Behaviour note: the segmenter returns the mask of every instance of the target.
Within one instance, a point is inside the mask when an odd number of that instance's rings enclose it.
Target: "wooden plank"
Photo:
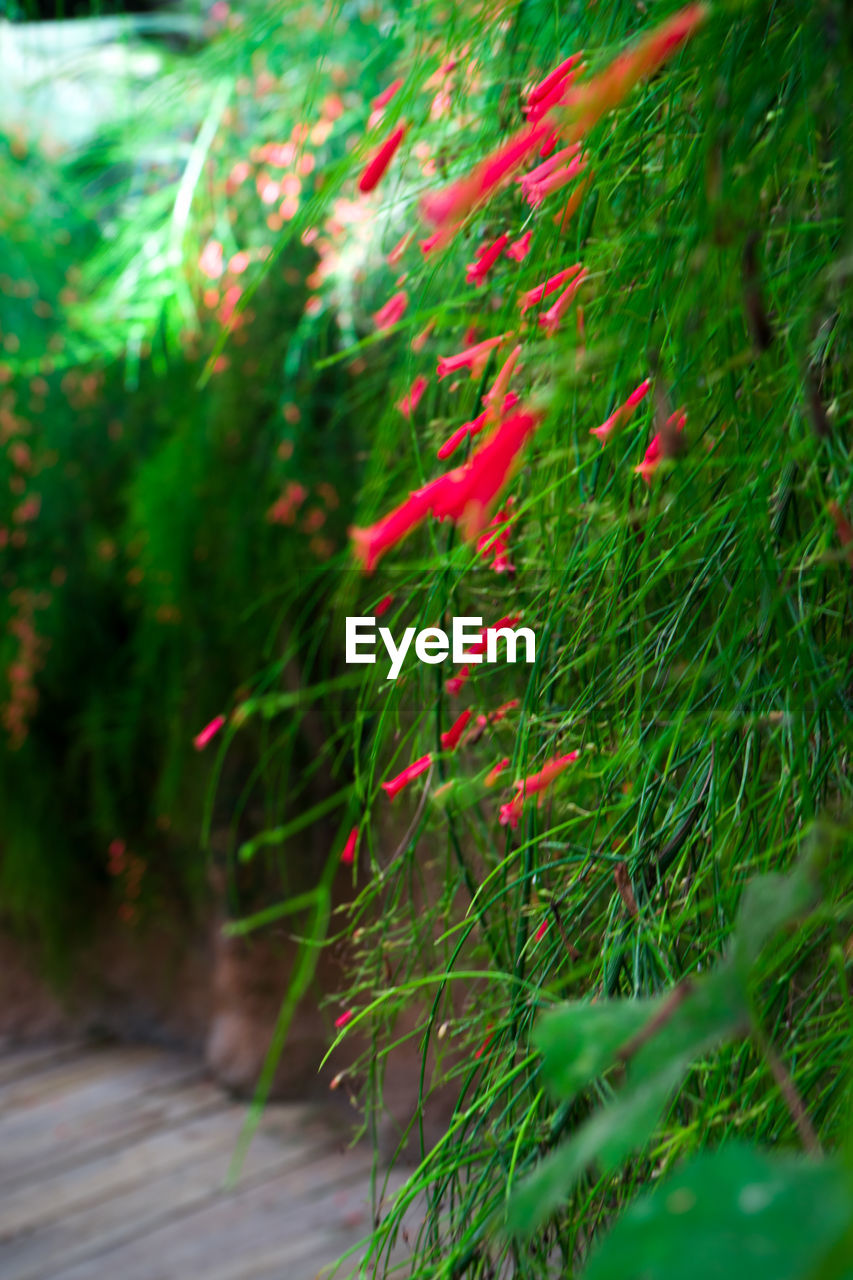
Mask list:
[[[36,1194],[29,1185],[8,1191],[0,1204],[0,1241],[127,1190],[139,1183],[148,1182],[219,1151],[232,1151],[244,1123],[244,1109],[232,1103],[210,1116],[200,1116],[164,1132],[157,1131],[113,1153],[101,1156],[41,1180]],[[304,1119],[305,1108],[294,1107],[289,1119],[292,1132]],[[279,1115],[278,1125],[285,1123]]]
[[[53,1271],[89,1259],[94,1251],[99,1255],[134,1239],[146,1239],[163,1224],[186,1219],[195,1209],[228,1199],[225,1181],[233,1150],[233,1134],[223,1135],[223,1140],[212,1150],[198,1152],[196,1158],[180,1167],[130,1185],[127,1189],[42,1222],[36,1230],[17,1235],[5,1245],[0,1243],[0,1274],[20,1280],[41,1280]],[[322,1143],[329,1140],[326,1132],[313,1133],[310,1127],[293,1134],[288,1143],[261,1133],[250,1148],[238,1192],[289,1170],[299,1171],[322,1154]]]
[[[137,1047],[104,1048],[77,1055],[53,1065],[47,1065],[32,1076],[12,1080],[0,1090],[0,1122],[19,1115],[24,1111],[41,1106],[56,1110],[60,1109],[69,1094],[82,1088],[102,1088],[117,1095],[132,1096],[149,1087],[155,1087],[166,1079],[198,1077],[201,1073],[200,1063],[188,1056],[169,1054],[150,1046]],[[74,1105],[80,1105],[79,1097]]]
[[[91,1252],[85,1260],[59,1270],[42,1272],[38,1280],[107,1280],[108,1276],[129,1280],[173,1280],[178,1277],[224,1280],[242,1280],[254,1270],[276,1268],[280,1280],[296,1280],[316,1273],[318,1241],[326,1245],[332,1257],[365,1234],[370,1227],[366,1199],[370,1160],[366,1152],[356,1151],[302,1161],[294,1169],[268,1179],[247,1190],[220,1194],[214,1201],[120,1247],[103,1252]],[[12,1270],[8,1280],[29,1280]],[[305,1270],[295,1271],[292,1263],[305,1263]]]
[[[34,1133],[25,1129],[17,1138],[6,1138],[0,1146],[0,1197],[10,1188],[30,1185],[70,1167],[77,1167],[95,1158],[118,1150],[159,1129],[169,1130],[195,1117],[218,1110],[228,1105],[220,1088],[209,1080],[187,1086],[182,1082],[151,1091],[128,1104],[127,1100],[81,1113],[68,1108],[51,1127],[42,1127]]]
[[[86,1053],[86,1047],[78,1042],[20,1047],[8,1041],[0,1052],[0,1087],[17,1080],[25,1080],[31,1078],[41,1070],[56,1066],[70,1058],[79,1057]]]

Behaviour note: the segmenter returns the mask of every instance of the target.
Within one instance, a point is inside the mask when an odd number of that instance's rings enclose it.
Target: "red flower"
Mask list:
[[[384,517],[369,527],[364,529],[353,527],[349,530],[354,546],[354,553],[366,571],[371,573],[385,552],[400,542],[427,517],[429,507],[421,489],[411,493],[406,500]]]
[[[392,802],[397,794],[411,782],[427,770],[432,764],[432,754],[426,754],[410,765],[394,778],[381,784],[389,798]]]
[[[539,204],[540,200],[532,198],[532,194],[554,171],[559,170],[561,165],[565,165],[577,159],[580,148],[580,142],[575,142],[551,155],[535,168],[516,178],[516,182],[521,186],[522,192],[530,204]]]
[[[373,613],[376,618],[384,615],[390,607],[395,597],[391,594],[387,594],[375,607]]]
[[[455,695],[459,693],[468,679],[470,674],[470,669],[467,664],[462,666],[456,676],[448,678],[445,683],[445,688],[448,694]]]
[[[575,750],[564,755],[556,757],[545,765],[541,770],[515,783],[516,793],[509,802],[501,806],[499,820],[501,825],[510,825],[513,829],[517,828],[526,796],[543,792],[568,766],[579,758],[579,751]],[[540,793],[540,805],[543,798]]]
[[[455,182],[439,192],[428,195],[422,199],[420,208],[423,218],[437,229],[433,239],[438,243],[446,243],[469,212],[489,197],[511,178],[515,171],[542,142],[553,126],[544,120],[524,127],[476,166],[472,174]]]
[[[408,306],[408,295],[402,290],[395,294],[374,314],[373,318],[377,329],[381,331],[389,328],[400,321]]]
[[[467,656],[472,657],[484,653],[487,647],[487,636],[490,629],[495,631],[505,628],[512,628],[522,619],[520,614],[502,618],[493,624],[480,628],[479,639],[469,645],[466,652]],[[445,682],[445,689],[450,694],[457,694],[468,680],[470,673],[470,667],[466,664],[460,668],[456,676],[448,678]],[[505,704],[505,709],[509,709],[510,704]]]
[[[355,857],[358,839],[358,828],[354,827],[350,832],[344,847],[341,853],[340,861],[346,865],[352,865]]]
[[[442,478],[446,483],[438,489],[431,508],[437,519],[450,518],[457,524],[466,540],[475,539],[484,529],[491,510],[519,464],[521,451],[540,421],[540,415],[520,410],[501,420],[489,436],[464,465]]]
[[[359,179],[358,186],[363,193],[368,193],[375,188],[387,169],[406,132],[406,123],[398,125],[376,151],[365,167]]]
[[[466,282],[474,284],[478,287],[483,284],[488,273],[503,251],[509,240],[508,235],[503,234],[491,244],[480,248],[476,254],[476,260],[468,266],[466,273]]]
[[[427,324],[411,341],[411,350],[418,353],[423,349],[430,334],[434,328],[436,322],[433,318]]]
[[[481,432],[488,422],[490,415],[490,409],[486,408],[477,417],[461,425],[440,447],[437,455],[440,459],[444,459],[451,455],[464,441],[467,436],[473,437]],[[518,395],[512,391],[505,396],[501,412],[504,414],[519,401]]]
[[[462,369],[467,368],[472,378],[477,378],[481,376],[485,368],[492,350],[500,346],[510,334],[504,334],[483,341],[472,346],[455,355],[446,357],[438,357],[437,373],[440,379],[448,376]]]
[[[538,927],[534,936],[534,940],[537,942],[541,940],[545,935],[550,925],[550,918],[546,916]]]
[[[218,715],[201,731],[197,734],[193,740],[193,745],[197,751],[203,750],[210,741],[221,729],[225,723],[225,717],[222,715]]]
[[[484,779],[484,786],[489,787],[494,785],[500,774],[508,768],[510,763],[509,758],[504,758],[494,766],[488,773]]]
[[[582,264],[578,262],[552,276],[543,283],[528,291],[523,295],[520,304],[521,314],[525,315],[527,311],[541,302],[544,297],[548,296],[578,272],[582,270]]]
[[[514,500],[511,496],[492,519],[487,529],[477,540],[477,551],[484,557],[492,557],[492,567],[496,573],[514,572],[514,566],[508,561],[510,520]]]
[[[345,1012],[335,1019],[335,1024],[336,1029],[341,1029],[347,1025],[354,1016],[354,1010],[350,1009]]]
[[[524,110],[525,115],[529,120],[534,121],[561,97],[574,78],[573,69],[582,57],[582,52],[570,56],[561,63],[529,92]]]
[[[484,1054],[494,1037],[494,1031],[489,1031],[493,1024],[489,1023],[486,1030],[490,1032],[485,1039],[474,1055],[475,1059],[479,1060]]]
[[[664,459],[675,455],[678,437],[683,431],[686,424],[686,415],[682,410],[678,410],[669,417],[663,430],[655,434],[646,451],[642,463],[634,467],[634,473],[641,475],[647,485],[651,486],[651,479]]]
[[[532,175],[526,175],[522,182],[522,189],[529,204],[535,207],[542,203],[551,192],[564,186],[575,179],[587,165],[586,155],[578,155],[565,167],[552,167],[548,173],[538,180],[532,180]]]
[[[412,414],[416,409],[428,386],[428,379],[419,374],[414,380],[409,392],[398,401],[395,406],[406,418],[410,418]]]
[[[577,276],[559,296],[550,308],[539,317],[539,324],[551,337],[557,330],[562,318],[588,274],[584,267]]]
[[[390,265],[396,265],[402,255],[414,236],[414,232],[408,230],[401,238],[393,248],[388,253],[386,260]]]
[[[618,407],[600,426],[590,429],[590,433],[596,436],[601,441],[602,447],[606,444],[615,430],[626,423],[632,415],[634,410],[650,390],[650,379],[645,379],[630,395],[624,403]]]
[[[520,263],[529,251],[532,237],[532,231],[528,231],[518,239],[510,244],[505,251],[505,256]]]
[[[604,70],[580,88],[570,89],[567,96],[573,136],[577,137],[588,130],[607,112],[619,104],[639,81],[653,72],[680,48],[706,18],[708,10],[705,4],[690,4],[660,24],[625,53],[619,56]]]
[[[440,739],[441,746],[443,750],[451,751],[455,750],[458,745],[463,732],[471,718],[472,713],[470,709],[466,709],[459,716],[451,727],[445,732],[441,734]]]
[[[371,104],[374,110],[380,110],[387,105],[390,100],[395,96],[404,83],[403,79],[400,78],[395,80],[383,91],[373,99]]]

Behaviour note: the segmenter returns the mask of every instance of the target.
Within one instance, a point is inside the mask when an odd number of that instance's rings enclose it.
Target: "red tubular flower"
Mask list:
[[[225,717],[222,715],[218,715],[201,731],[193,738],[193,745],[197,751],[203,750],[216,734],[221,730],[225,723]]]
[[[374,617],[379,617],[384,615],[388,610],[393,602],[394,598],[393,594],[387,594],[375,607],[373,611]]]
[[[472,378],[477,378],[481,376],[490,356],[491,351],[500,346],[511,334],[504,334],[480,342],[455,355],[447,357],[438,357],[437,375],[441,379],[461,370],[467,368]]]
[[[543,938],[548,930],[550,923],[550,917],[546,916],[538,927],[534,936],[534,941],[539,942]]]
[[[481,432],[487,424],[491,411],[487,408],[473,419],[463,424],[440,446],[437,456],[441,459],[449,457],[464,441],[469,436],[473,437]],[[517,393],[510,392],[505,396],[501,413],[505,414],[512,407],[520,401]]]
[[[550,761],[539,771],[515,783],[516,792],[512,799],[501,807],[499,817],[500,825],[510,825],[513,829],[517,828],[522,813],[524,802],[527,796],[540,793],[540,805],[544,797],[541,794],[567,767],[579,758],[579,751],[575,750],[564,755],[556,757]]]
[[[350,832],[341,854],[340,861],[346,865],[352,865],[355,857],[358,839],[358,828],[354,827]]]
[[[411,341],[411,347],[412,351],[419,353],[426,344],[428,338],[435,326],[436,321],[433,317],[427,324]]]
[[[585,155],[578,155],[566,166],[561,168],[557,167],[553,168],[543,177],[536,181],[529,180],[523,183],[522,189],[529,204],[535,207],[542,203],[551,192],[559,189],[571,182],[586,168],[587,160]]]
[[[529,201],[530,188],[535,188],[563,164],[567,164],[578,156],[580,142],[575,142],[551,155],[533,169],[517,177],[516,181],[521,187],[523,193]]]
[[[365,193],[371,192],[377,185],[387,169],[405,134],[407,127],[405,123],[400,123],[376,151],[365,167],[358,181],[359,190]]]
[[[524,127],[476,166],[472,174],[450,185],[441,191],[427,195],[422,199],[420,207],[423,218],[436,229],[437,242],[447,243],[464,217],[501,187],[553,129],[553,125],[544,119],[538,123]]]
[[[501,255],[509,240],[508,235],[504,234],[490,244],[477,250],[475,262],[468,265],[466,273],[466,282],[480,287],[484,282],[488,273]]]
[[[466,709],[459,716],[451,727],[445,732],[441,734],[440,739],[441,746],[443,750],[451,751],[455,750],[458,745],[463,732],[471,718],[472,713],[470,709]]]
[[[389,781],[381,784],[386,793],[391,800],[412,781],[425,772],[432,764],[432,754],[427,754],[411,764],[398,775]]]
[[[478,553],[487,558],[492,557],[492,567],[495,572],[514,572],[514,566],[508,561],[510,518],[514,503],[511,496],[505,503],[503,508],[496,513],[485,532],[478,537],[476,546]]]
[[[428,379],[419,374],[414,380],[409,392],[400,399],[395,406],[406,418],[410,418],[420,402],[428,386]]]
[[[522,316],[529,310],[540,303],[544,298],[554,292],[566,281],[582,270],[582,264],[578,262],[552,276],[543,283],[528,291],[522,297],[519,304]]]
[[[573,69],[583,56],[581,51],[570,56],[562,62],[541,81],[530,90],[524,111],[527,119],[536,119],[535,114],[537,107],[541,108],[543,103],[553,99],[555,91],[562,91],[571,83]]]
[[[388,87],[373,99],[371,105],[374,110],[380,110],[386,106],[396,94],[402,86],[404,82],[402,78],[398,78],[388,85]]]
[[[586,190],[594,176],[591,172],[588,177],[578,184],[559,213],[554,216],[553,221],[561,233],[566,230],[583,197]]]
[[[510,762],[509,758],[504,758],[494,766],[488,773],[484,779],[484,784],[487,788],[493,786],[502,772],[509,767]]]
[[[502,419],[482,445],[471,456],[467,463],[444,478],[449,482],[437,492],[432,508],[437,519],[453,519],[466,540],[475,539],[484,529],[491,510],[519,464],[521,451],[540,420],[540,415],[521,410]]]
[[[350,1009],[345,1012],[335,1019],[335,1029],[341,1029],[347,1025],[351,1021],[354,1016],[354,1010]]]
[[[539,325],[546,330],[547,334],[551,336],[556,332],[563,316],[576,295],[578,290],[588,274],[585,267],[559,296],[549,309],[539,317]]]
[[[459,693],[467,681],[470,675],[470,667],[466,664],[460,668],[458,674],[445,680],[445,688],[448,694],[455,695]]]
[[[671,443],[667,443],[667,435],[677,439],[678,434],[682,433],[686,424],[686,415],[682,410],[678,410],[669,417],[663,431],[659,431],[655,434],[646,451],[642,463],[634,467],[634,473],[641,475],[646,484],[650,486],[652,478],[664,458],[673,456],[674,450]]]
[[[351,527],[349,531],[356,557],[367,572],[372,572],[383,555],[402,540],[426,518],[429,508],[421,489],[411,493],[404,502],[370,527],[364,528]]]
[[[408,306],[408,294],[402,290],[395,294],[374,314],[373,318],[377,329],[381,331],[389,328],[400,321]]]
[[[397,265],[405,250],[411,242],[414,237],[414,232],[410,231],[405,233],[393,248],[389,252],[386,259],[389,265]]]
[[[509,382],[522,349],[521,344],[517,344],[509,355],[498,373],[492,386],[483,397],[483,402],[486,407],[487,420],[497,418],[502,410],[506,400]]]
[[[578,137],[589,130],[605,113],[618,105],[638,82],[651,74],[676,52],[692,35],[708,14],[707,6],[701,3],[688,5],[660,24],[585,85],[569,91],[567,96],[573,137]]]
[[[484,1055],[494,1037],[495,1033],[494,1031],[490,1030],[493,1024],[489,1023],[487,1026],[487,1031],[489,1032],[481,1045],[474,1054],[474,1058],[478,1060]]]
[[[532,231],[528,231],[518,239],[509,244],[505,251],[505,255],[514,261],[521,262],[529,251],[532,237]]]
[[[844,512],[836,500],[830,499],[826,504],[827,510],[833,521],[839,541],[846,554],[848,564],[853,570],[853,529]]]
[[[600,426],[590,429],[590,433],[596,436],[600,440],[603,448],[617,428],[627,423],[637,405],[643,400],[650,388],[649,378],[645,380],[634,390],[623,404],[619,406]]]

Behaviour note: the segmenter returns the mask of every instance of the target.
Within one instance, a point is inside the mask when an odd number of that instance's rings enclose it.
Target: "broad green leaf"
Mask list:
[[[743,891],[731,942],[731,957],[736,968],[746,977],[765,946],[780,929],[805,913],[815,900],[816,886],[809,861],[803,858],[789,874],[769,873],[749,882]]]
[[[507,1228],[511,1234],[527,1235],[535,1230],[563,1204],[576,1182],[594,1161],[605,1172],[614,1170],[631,1151],[643,1145],[653,1133],[668,1098],[677,1087],[688,1063],[681,1059],[670,1063],[668,1068],[626,1090],[609,1106],[591,1116],[567,1142],[543,1160],[512,1196],[508,1209]]]
[[[593,1254],[582,1280],[713,1280],[810,1280],[853,1220],[853,1209],[842,1168],[834,1161],[810,1161],[798,1156],[765,1154],[743,1144],[732,1144],[720,1151],[699,1156],[679,1173],[633,1203]]]
[[[605,1071],[613,1062],[616,1052],[638,1032],[660,1009],[664,998],[636,1000],[614,1000],[593,1004],[582,1002],[563,1005],[550,1011],[541,1018],[533,1034],[534,1042],[543,1055],[543,1076],[547,1085],[559,1096],[570,1097]]]
[[[691,1061],[701,1057],[719,1043],[747,1026],[747,1008],[738,976],[730,965],[721,965],[718,970],[691,984],[682,1000],[632,1057],[629,1069],[630,1077],[635,1083],[650,1077],[667,1066],[676,1057]],[[675,988],[668,999],[675,999],[684,988]]]

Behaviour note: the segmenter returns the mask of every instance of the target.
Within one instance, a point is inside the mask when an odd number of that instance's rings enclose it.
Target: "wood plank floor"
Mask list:
[[[366,1236],[371,1222],[371,1157],[365,1148],[350,1149],[345,1117],[308,1104],[271,1105],[266,1110],[235,1187],[226,1186],[226,1176],[247,1112],[246,1106],[227,1099],[192,1059],[154,1048],[67,1046],[0,1050],[0,1278],[12,1280],[312,1280]],[[338,1273],[346,1276],[355,1264],[352,1258]],[[397,1174],[389,1188],[391,1193],[403,1180]]]

